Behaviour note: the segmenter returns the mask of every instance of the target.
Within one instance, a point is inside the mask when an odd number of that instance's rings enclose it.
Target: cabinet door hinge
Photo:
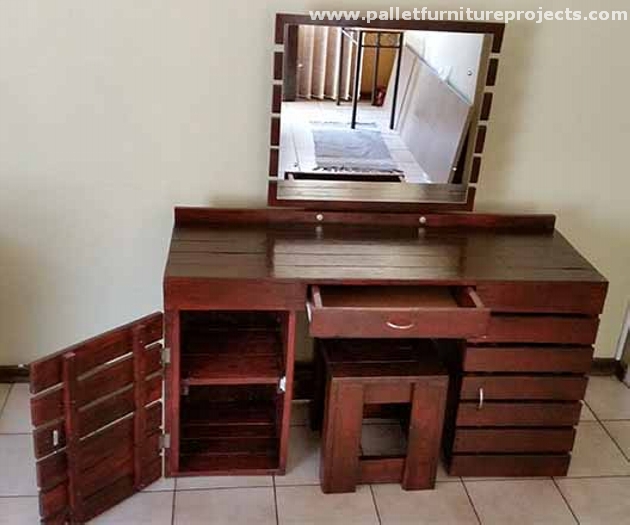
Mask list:
[[[283,393],[287,392],[286,391],[286,376],[283,376],[279,381],[278,390]]]
[[[165,366],[171,363],[171,350],[169,347],[165,347],[162,349],[161,362],[162,360],[162,365]]]
[[[162,434],[160,437],[160,448],[163,449],[170,449],[171,447],[171,435],[167,433],[168,434]]]

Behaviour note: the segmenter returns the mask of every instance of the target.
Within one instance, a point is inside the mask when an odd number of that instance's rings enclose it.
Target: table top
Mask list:
[[[536,231],[526,228],[437,228],[412,226],[408,224],[393,224],[384,217],[380,225],[378,220],[365,224],[278,222],[263,220],[244,220],[241,215],[238,220],[200,221],[176,220],[165,272],[165,279],[236,279],[301,282],[312,284],[340,283],[349,284],[402,284],[435,282],[469,284],[487,281],[606,282],[605,278],[556,230]]]

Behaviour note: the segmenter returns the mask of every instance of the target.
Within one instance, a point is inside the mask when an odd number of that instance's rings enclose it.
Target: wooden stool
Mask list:
[[[318,341],[318,358],[325,371],[325,392],[320,480],[323,493],[354,492],[358,483],[400,482],[404,490],[433,489],[435,484],[448,386],[448,374],[435,354],[426,354],[415,349],[408,351],[392,342],[388,342],[389,351],[383,352],[369,345],[363,349],[355,340],[352,344],[340,340]],[[410,404],[407,456],[360,457],[360,445],[364,406],[378,404]],[[311,420],[317,427],[317,407],[315,402]]]

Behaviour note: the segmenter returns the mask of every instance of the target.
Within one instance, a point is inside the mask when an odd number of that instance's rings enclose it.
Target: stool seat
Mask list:
[[[311,421],[313,426],[318,426],[323,416],[323,428],[320,478],[322,490],[327,493],[352,492],[358,483],[375,482],[399,482],[406,490],[434,488],[437,469],[448,385],[448,372],[430,347],[416,344],[399,346],[394,342],[372,344],[365,342],[367,361],[362,361],[361,344],[354,341],[345,348],[342,340],[318,340],[316,347],[320,383],[324,383],[325,391],[315,398]],[[364,406],[378,404],[409,404],[408,447],[406,455],[401,457],[360,457],[360,443]],[[323,407],[318,415],[317,402]]]

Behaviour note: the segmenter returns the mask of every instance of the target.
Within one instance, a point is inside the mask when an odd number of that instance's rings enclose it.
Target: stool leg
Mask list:
[[[434,488],[437,469],[440,453],[440,445],[444,419],[448,378],[444,377],[415,383],[413,389],[408,438],[408,447],[401,485],[403,489],[408,490],[430,489]]]
[[[324,407],[326,390],[326,372],[324,358],[321,350],[317,341],[315,342],[313,363],[314,367],[314,377],[312,399],[309,409],[309,414],[310,426],[313,431],[321,430],[324,411]]]
[[[333,493],[354,492],[359,479],[359,459],[361,432],[363,413],[363,388],[360,384],[342,381],[338,381],[334,379],[328,381],[324,419],[320,472],[320,480],[322,491],[326,493]]]

